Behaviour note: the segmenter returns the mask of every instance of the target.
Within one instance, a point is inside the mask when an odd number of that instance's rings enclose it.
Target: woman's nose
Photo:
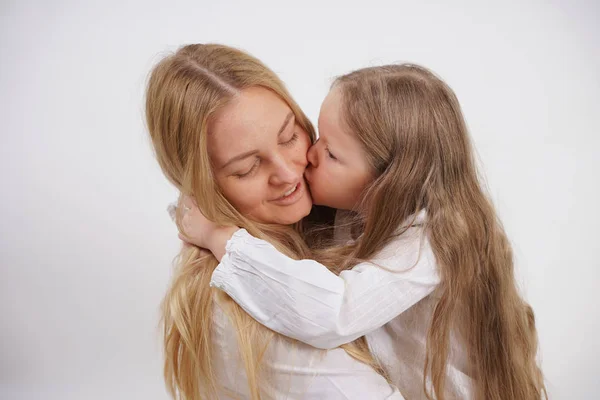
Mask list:
[[[318,161],[317,148],[316,150],[317,143],[314,143],[309,149],[307,153],[307,159],[313,168],[318,166]]]
[[[300,178],[300,174],[295,169],[291,160],[286,160],[283,158],[279,158],[276,163],[273,164],[274,170],[270,178],[271,183],[277,185],[294,183]]]

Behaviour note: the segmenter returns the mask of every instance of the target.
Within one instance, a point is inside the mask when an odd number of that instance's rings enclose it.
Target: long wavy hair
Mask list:
[[[340,77],[334,83],[332,89],[341,91],[342,124],[362,143],[377,179],[363,193],[357,217],[350,229],[364,234],[353,244],[325,249],[318,252],[318,259],[338,273],[374,256],[398,234],[398,227],[421,210],[426,210],[428,217],[425,228],[438,264],[441,282],[438,288],[440,297],[435,306],[428,333],[423,386],[428,398],[445,399],[444,391],[451,330],[456,327],[465,344],[475,385],[474,390],[475,400],[520,400],[541,399],[545,392],[542,374],[536,360],[537,338],[533,309],[520,296],[515,279],[511,246],[495,210],[478,176],[472,146],[458,100],[449,86],[427,69],[416,65],[404,64],[365,68]],[[426,384],[429,376],[433,387]]]
[[[281,252],[293,258],[310,258],[311,254],[300,233],[298,226],[281,226],[256,223],[240,214],[225,197],[213,178],[211,163],[207,150],[207,128],[212,117],[242,90],[255,86],[267,88],[277,94],[292,109],[298,124],[315,140],[315,134],[311,123],[292,98],[279,78],[259,60],[242,51],[221,45],[209,44],[186,45],[160,61],[152,70],[146,92],[146,122],[156,157],[165,176],[182,194],[191,195],[205,216],[221,224],[243,227],[252,235],[269,241]],[[212,255],[202,255],[196,247],[182,249],[177,259],[173,278],[162,305],[162,323],[164,331],[164,376],[168,390],[174,398],[189,400],[217,398],[219,387],[211,362],[212,344],[212,311],[215,298],[224,304],[224,308],[235,329],[252,399],[256,400],[261,398],[260,371],[261,361],[270,340],[276,334],[256,322],[225,294],[209,287],[211,276],[218,263]],[[373,360],[363,339],[344,347],[351,356],[380,370]],[[181,214],[175,219],[181,224]]]

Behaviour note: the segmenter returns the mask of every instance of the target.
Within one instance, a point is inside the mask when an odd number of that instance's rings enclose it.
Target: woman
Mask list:
[[[146,110],[148,128],[158,161],[165,175],[183,194],[192,196],[205,216],[221,224],[244,227],[251,235],[270,241],[281,252],[295,259],[310,257],[310,253],[297,229],[299,221],[311,211],[312,202],[303,178],[308,147],[315,137],[311,124],[290,96],[276,75],[256,59],[240,51],[219,45],[188,45],[162,60],[152,71],[147,89]],[[340,349],[324,352],[275,334],[252,319],[228,297],[208,285],[217,260],[190,247],[182,250],[172,283],[163,303],[165,359],[165,378],[171,395],[185,399],[218,398],[275,398],[362,399],[403,398],[376,370],[377,366],[362,341],[351,343]]]

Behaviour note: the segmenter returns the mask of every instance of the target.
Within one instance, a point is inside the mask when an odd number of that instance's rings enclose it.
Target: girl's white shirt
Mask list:
[[[268,242],[254,238],[242,229],[238,230],[227,243],[225,255],[212,275],[211,285],[223,290],[258,322],[283,335],[321,349],[332,349],[365,335],[372,352],[385,369],[394,385],[409,399],[426,399],[423,382],[427,334],[433,310],[437,300],[435,290],[440,280],[435,258],[423,226],[427,214],[423,211],[407,221],[408,229],[393,240],[369,262],[363,262],[337,276],[315,260],[294,260],[280,253]],[[467,356],[463,345],[456,334],[452,332],[447,370],[446,397],[452,399],[472,399],[472,381],[468,369]],[[345,223],[346,213],[338,212],[334,237],[339,244],[351,239]]]

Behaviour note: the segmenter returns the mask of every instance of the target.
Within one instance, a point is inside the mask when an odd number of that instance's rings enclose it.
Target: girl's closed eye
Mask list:
[[[240,179],[248,177],[257,169],[260,162],[261,161],[257,158],[251,169],[246,172],[233,174],[235,175],[234,176]]]
[[[329,158],[333,160],[337,160],[337,157],[333,155],[329,148],[327,146],[326,149],[325,149]]]

